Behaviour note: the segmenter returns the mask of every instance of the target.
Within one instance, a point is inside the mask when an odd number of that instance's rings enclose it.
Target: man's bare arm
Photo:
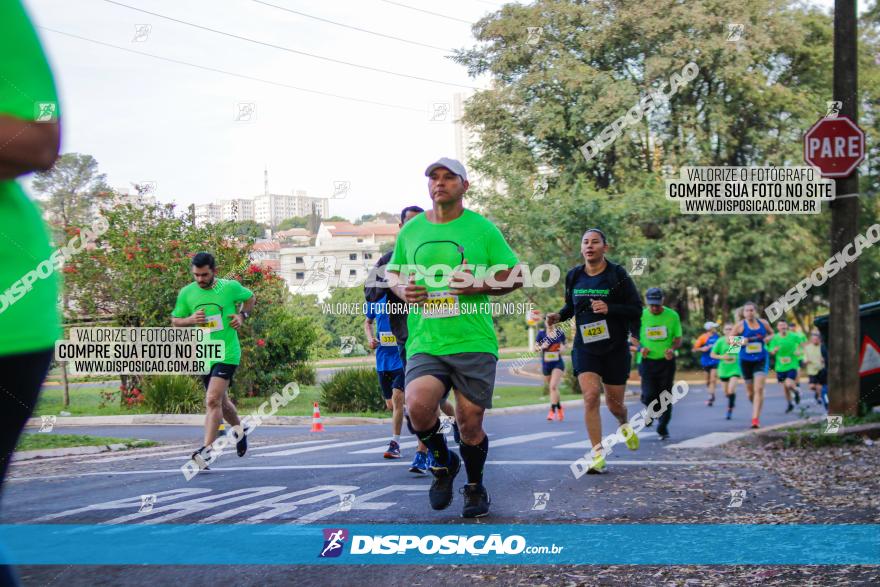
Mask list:
[[[13,179],[21,175],[35,171],[47,170],[56,162],[60,145],[60,126],[58,122],[37,122],[24,120],[0,114],[0,145],[4,145],[0,152],[0,180]]]

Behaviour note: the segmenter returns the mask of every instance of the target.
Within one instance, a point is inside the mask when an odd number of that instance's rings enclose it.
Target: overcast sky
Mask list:
[[[269,188],[275,194],[302,188],[314,196],[330,196],[337,181],[351,182],[346,199],[331,200],[331,213],[351,218],[381,210],[396,211],[409,204],[429,204],[424,167],[439,156],[454,156],[454,129],[451,112],[444,121],[432,121],[434,103],[452,103],[454,93],[486,86],[485,80],[474,80],[443,51],[344,28],[267,6],[265,2],[333,21],[440,48],[471,47],[471,24],[502,4],[491,0],[393,0],[327,0],[25,0],[53,66],[62,105],[63,151],[93,154],[113,187],[129,186],[132,182],[155,181],[157,198],[185,205],[232,197],[251,197],[262,193],[264,164],[269,170]],[[371,104],[301,91],[174,63],[67,36],[48,29],[166,58],[305,89],[386,104]],[[238,39],[127,8],[119,3],[256,41],[363,66],[352,67]],[[235,120],[242,116],[241,104],[255,104],[255,121]],[[386,74],[365,67],[446,82],[438,83]],[[445,15],[437,16],[402,7],[400,3]]]

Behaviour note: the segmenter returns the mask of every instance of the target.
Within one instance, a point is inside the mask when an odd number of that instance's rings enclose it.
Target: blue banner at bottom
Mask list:
[[[723,525],[719,524],[527,525],[455,524],[445,525],[375,525],[357,524],[329,527],[293,525],[40,525],[0,525],[0,540],[5,548],[6,563],[20,565],[114,565],[129,564],[168,565],[267,564],[290,565],[315,564],[560,564],[765,565],[880,564],[880,525]]]

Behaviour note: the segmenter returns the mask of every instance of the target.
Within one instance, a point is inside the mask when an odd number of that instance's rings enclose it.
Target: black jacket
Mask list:
[[[607,260],[611,286],[607,303],[608,307],[608,315],[597,315],[592,313],[590,299],[586,297],[576,301],[572,292],[579,273],[584,272],[584,264],[579,265],[569,271],[565,281],[565,306],[559,311],[561,323],[574,317],[576,324],[582,324],[598,319],[606,319],[617,323],[618,328],[612,328],[612,332],[629,333],[638,338],[643,307],[641,297],[635,284],[625,269],[619,265]],[[614,347],[628,345],[628,340],[624,339],[611,341]],[[575,337],[575,345],[580,346],[581,337],[578,333]]]
[[[388,286],[385,277],[385,267],[392,257],[393,251],[389,251],[382,256],[370,272],[364,286],[365,299],[369,303],[379,302],[383,296],[387,295],[389,319],[392,331],[399,344],[404,344],[408,336],[406,303],[395,295]]]

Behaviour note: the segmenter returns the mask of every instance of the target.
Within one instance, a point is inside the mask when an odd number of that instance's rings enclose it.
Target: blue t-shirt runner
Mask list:
[[[365,315],[368,320],[375,321],[375,337],[379,340],[379,345],[376,349],[376,372],[381,372],[401,370],[403,366],[399,356],[396,338],[391,329],[390,319],[386,308],[387,296],[383,296],[378,302],[365,304]]]

